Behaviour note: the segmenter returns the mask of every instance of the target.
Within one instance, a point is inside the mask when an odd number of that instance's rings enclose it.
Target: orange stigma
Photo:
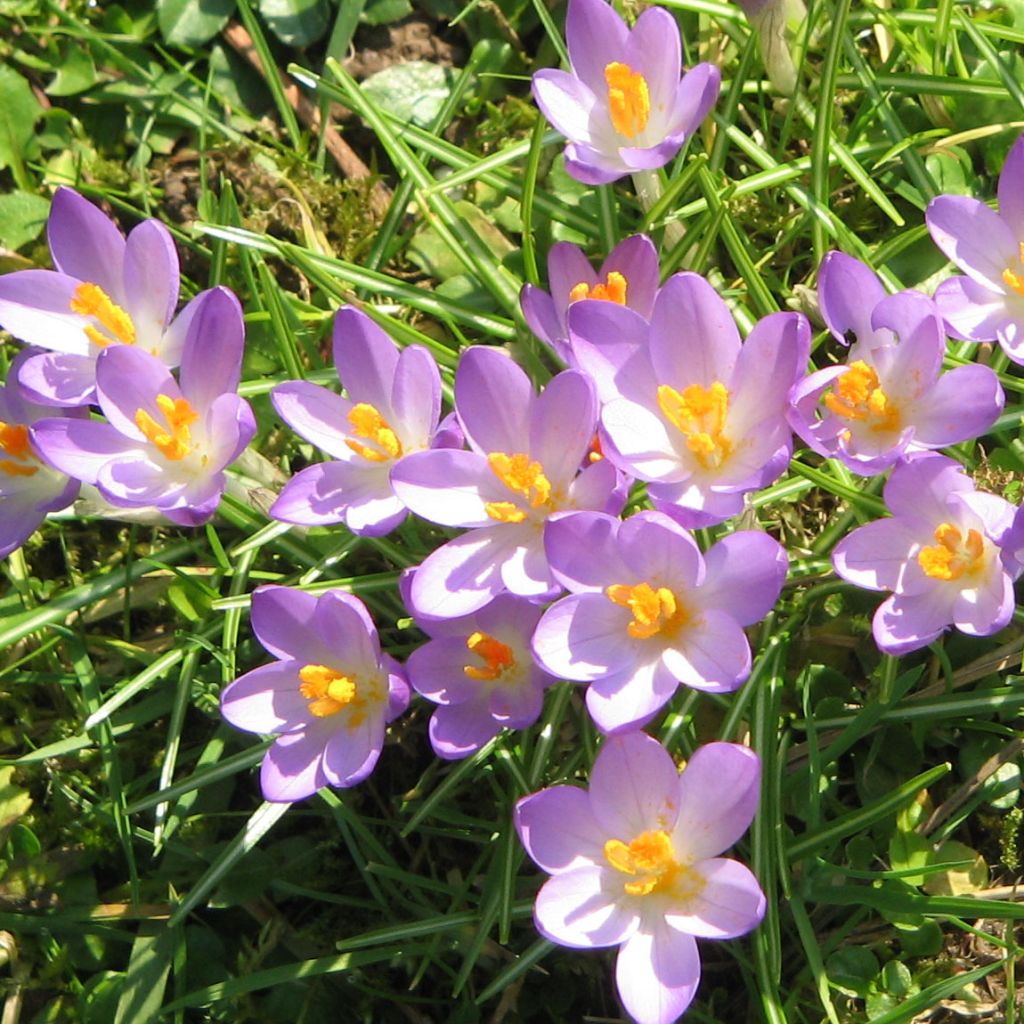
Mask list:
[[[192,451],[190,425],[199,419],[199,415],[185,398],[174,399],[164,394],[157,394],[156,403],[166,422],[166,428],[162,426],[143,408],[136,409],[135,423],[145,436],[168,459],[174,461],[182,460]]]
[[[571,302],[589,299],[609,301],[619,305],[626,305],[627,281],[623,274],[616,271],[612,271],[607,274],[605,283],[598,282],[591,286],[584,282],[580,282],[571,289],[569,297]]]
[[[482,681],[494,681],[504,677],[509,670],[514,668],[516,663],[512,649],[489,634],[478,631],[468,637],[466,643],[467,648],[484,662],[483,666],[467,665],[463,668],[464,674],[470,678]]]
[[[893,403],[880,386],[877,371],[862,360],[857,360],[849,365],[846,371],[836,381],[831,391],[824,396],[823,401],[829,411],[843,419],[865,422],[872,431],[878,432],[898,430],[901,422],[899,406]]]
[[[355,440],[345,439],[345,445],[370,462],[382,462],[398,458],[403,454],[402,446],[394,430],[375,407],[367,403],[358,403],[350,409],[347,418],[356,436],[370,441],[378,447],[372,448]]]
[[[10,424],[0,421],[0,452],[8,458],[0,458],[0,471],[10,476],[28,477],[37,473],[39,466],[38,460],[32,450],[27,426],[23,424]]]
[[[604,857],[612,868],[635,879],[624,883],[624,890],[628,895],[645,896],[658,892],[671,893],[674,900],[685,900],[698,896],[705,886],[704,878],[695,870],[677,861],[670,836],[662,829],[642,833],[627,844],[617,839],[609,839],[603,846]]]
[[[614,584],[606,588],[605,593],[609,600],[630,610],[634,617],[627,627],[627,634],[636,639],[648,639],[660,633],[669,635],[686,622],[687,614],[672,591],[666,587],[653,588],[647,583],[641,583],[634,586],[623,584]]]
[[[487,456],[488,464],[494,474],[510,491],[519,496],[533,508],[539,508],[550,502],[551,486],[539,462],[531,461],[528,454],[493,452]],[[518,523],[526,520],[527,512],[513,501],[487,502],[484,508],[488,516],[500,522]]]
[[[357,696],[357,686],[353,679],[329,667],[318,664],[307,664],[299,670],[300,685],[299,689],[302,696],[309,701],[308,709],[316,717],[321,718],[333,715],[354,702]]]
[[[918,562],[925,574],[931,578],[948,581],[958,579],[966,574],[972,575],[982,568],[984,563],[984,539],[976,529],[969,529],[965,539],[959,527],[945,521],[936,528],[934,536],[938,544],[924,547],[918,553]]]
[[[695,384],[686,387],[681,393],[668,385],[659,386],[657,392],[658,406],[667,419],[686,437],[687,446],[703,469],[717,469],[728,459],[733,449],[732,441],[724,434],[730,396],[727,388],[718,380],[708,388]]]
[[[1002,274],[1002,280],[1006,285],[1019,295],[1024,296],[1024,242],[1020,242],[1019,247],[1018,266],[1015,268],[1011,266],[1006,268]]]
[[[606,65],[604,71],[608,92],[608,109],[613,126],[618,133],[628,139],[633,139],[644,131],[647,125],[650,113],[650,100],[648,84],[644,76],[623,63],[613,62]]]
[[[103,333],[94,326],[87,326],[84,331],[91,341],[100,348],[106,348],[110,343],[134,344],[136,339],[135,329],[132,319],[124,309],[116,304],[112,300],[98,285],[86,282],[79,285],[70,302],[71,312],[94,318],[107,333]]]

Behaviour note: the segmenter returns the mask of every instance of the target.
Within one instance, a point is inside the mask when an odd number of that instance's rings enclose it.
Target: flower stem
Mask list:
[[[642,170],[631,173],[637,196],[644,211],[649,211],[661,197],[663,193],[661,178],[656,170]],[[677,220],[664,225],[664,241],[665,247],[671,249],[681,240],[685,231],[684,226]]]

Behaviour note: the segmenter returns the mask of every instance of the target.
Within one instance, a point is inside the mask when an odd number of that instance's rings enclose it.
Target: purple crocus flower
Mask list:
[[[409,656],[405,668],[411,688],[438,705],[430,720],[429,733],[434,752],[444,759],[458,759],[475,753],[503,727],[520,730],[531,726],[540,716],[545,688],[558,681],[536,665],[529,649],[530,638],[541,614],[540,607],[526,599],[502,593],[477,613],[457,619],[416,619],[418,625],[432,637]]]
[[[1016,508],[999,497],[979,491],[957,462],[939,454],[927,453],[912,456],[895,467],[883,493],[892,517],[872,522],[853,531],[833,550],[833,565],[841,578],[867,589],[893,592],[879,607],[873,619],[873,637],[881,650],[898,656],[930,644],[951,624],[969,635],[986,636],[997,632],[1009,622],[1014,608],[1013,581],[1023,568],[1016,558],[1001,560],[1001,546],[1011,534]]]
[[[335,459],[308,467],[291,479],[269,511],[274,519],[310,526],[344,523],[353,533],[372,536],[386,535],[406,518],[406,507],[391,488],[390,471],[410,453],[433,447],[462,446],[461,434],[447,423],[439,430],[441,399],[440,376],[434,359],[426,349],[415,344],[399,352],[391,339],[363,311],[346,306],[335,317],[333,340],[334,364],[349,397],[342,397],[323,387],[304,381],[287,381],[272,390],[272,401],[277,412],[297,433]]]
[[[639,731],[607,739],[594,763],[589,791],[561,784],[523,798],[516,806],[515,823],[522,843],[535,863],[552,876],[538,892],[533,917],[540,933],[556,944],[582,949],[620,946],[616,963],[616,986],[626,1010],[638,1024],[671,1024],[686,1010],[696,993],[701,973],[696,939],[732,939],[759,925],[767,903],[755,876],[740,862],[718,856],[747,831],[758,805],[761,767],[755,752],[729,742],[700,746],[680,775],[670,754],[654,739]]]
[[[999,178],[997,189],[999,208],[998,214],[982,202],[967,196],[941,195],[932,200],[924,215],[933,240],[942,251],[966,276],[953,276],[940,284],[934,296],[939,310],[954,334],[966,340],[978,342],[997,340],[1012,361],[1024,365],[1024,139],[1023,135],[1011,148]]]
[[[846,366],[834,366],[812,373],[792,389],[790,423],[797,434],[817,453],[837,458],[852,471],[865,477],[883,472],[908,452],[941,448],[981,435],[996,421],[1005,401],[997,376],[990,368],[979,365],[962,366],[940,376],[946,342],[944,327],[932,301],[921,293],[908,291],[880,299],[869,317],[870,340],[853,345]],[[872,344],[883,332],[899,341]],[[855,306],[854,294],[844,299],[849,309]]]
[[[33,443],[30,428],[39,419],[53,416],[55,411],[52,407],[39,405],[30,400],[18,382],[18,376],[31,352],[25,351],[15,357],[9,369],[6,383],[0,387],[0,559],[5,557],[23,544],[42,522],[48,513],[63,509],[72,503],[78,495],[80,483],[46,464],[42,459],[40,451]],[[68,417],[84,417],[85,410],[67,410]]]
[[[716,66],[703,62],[681,78],[681,45],[678,27],[670,13],[657,7],[643,11],[631,31],[605,0],[569,0],[566,25],[566,37],[572,72],[547,69],[533,75],[533,95],[548,120],[569,140],[565,154],[567,171],[580,182],[593,185],[609,183],[627,174],[660,168],[675,156],[685,140],[692,136],[717,99],[721,76]]]
[[[187,526],[201,525],[213,515],[225,485],[224,469],[242,453],[257,428],[249,405],[235,393],[239,380],[244,340],[244,326],[240,303],[228,289],[218,287],[206,293],[190,322],[181,360],[180,386],[160,360],[135,346],[119,345],[103,350],[96,362],[97,401],[108,422],[67,419],[40,420],[32,429],[33,440],[49,463],[77,479],[96,486],[103,497],[113,505],[128,508],[154,506],[174,523]]]
[[[656,506],[692,528],[721,521],[742,511],[745,492],[767,486],[787,467],[792,448],[791,431],[786,419],[789,391],[806,368],[811,330],[803,315],[777,312],[762,319],[743,343],[726,305],[704,278],[691,272],[672,276],[657,294],[650,326],[633,311],[611,303],[583,302],[572,305],[568,315],[571,343],[579,366],[593,377],[603,404],[601,419],[605,454],[625,472],[648,482],[648,494]]]
[[[617,512],[622,506],[616,470],[605,458],[588,464],[580,471],[595,433],[597,402],[591,383],[583,374],[569,369],[553,378],[538,398],[526,374],[501,350],[479,346],[464,351],[455,378],[455,408],[471,450],[433,450],[411,454],[392,470],[392,484],[398,497],[414,513],[444,526],[468,527],[470,531],[435,550],[417,570],[409,591],[413,613],[430,617],[455,617],[474,613],[504,590],[540,601],[559,592],[544,552],[544,527],[550,516],[561,511],[590,509]]]
[[[126,238],[99,209],[70,188],[61,187],[54,196],[47,227],[48,242],[56,270],[26,270],[0,276],[0,326],[22,341],[51,351],[30,357],[21,373],[22,385],[41,403],[62,406],[76,406],[95,402],[96,359],[108,347],[126,345],[154,356],[167,367],[178,366],[188,329],[203,296],[197,296],[174,318],[179,295],[179,263],[173,240],[165,225],[153,219],[142,221]]]
[[[657,512],[641,512],[622,522],[612,516],[583,512],[558,518],[548,526],[545,539],[548,559],[555,576],[572,592],[554,603],[544,614],[534,634],[533,649],[539,663],[553,675],[588,683],[587,708],[596,723],[605,733],[635,728],[649,721],[672,697],[680,683],[713,693],[736,690],[749,675],[752,655],[743,629],[766,616],[777,599],[788,568],[785,551],[772,537],[757,531],[741,531],[725,536],[703,556],[690,534],[669,517]]]
[[[405,711],[410,693],[399,664],[381,651],[377,630],[363,602],[342,591],[328,591],[319,597],[283,586],[258,587],[252,597],[252,628],[260,642],[278,661],[254,669],[229,685],[221,695],[221,711],[228,723],[250,732],[278,735],[261,764],[261,789],[266,800],[281,802],[303,800],[325,785],[350,788],[371,774],[381,752],[386,724]]]
[[[565,363],[574,367],[574,359],[568,342],[567,311],[571,303],[586,299],[604,300],[627,306],[649,321],[659,283],[659,267],[657,251],[648,236],[636,235],[625,239],[615,247],[596,273],[580,247],[568,242],[558,242],[551,248],[548,258],[548,274],[550,293],[530,284],[524,286],[520,297],[523,315],[534,334],[550,346]]]

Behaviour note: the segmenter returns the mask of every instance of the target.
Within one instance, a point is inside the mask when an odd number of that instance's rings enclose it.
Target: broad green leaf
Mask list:
[[[13,782],[15,770],[12,766],[0,768],[0,834],[12,825],[29,810],[33,802],[28,792]]]
[[[870,950],[861,946],[850,946],[839,950],[827,959],[826,972],[830,985],[849,995],[863,998],[868,992],[872,982],[879,969],[878,960]]]
[[[303,48],[318,40],[329,27],[330,9],[326,0],[260,0],[259,11],[269,28],[279,40],[288,45]]]
[[[14,191],[0,196],[0,245],[7,249],[17,250],[27,243],[37,238],[44,228],[51,203],[46,199],[28,192]]]
[[[987,863],[977,851],[957,841],[947,841],[935,852],[933,860],[936,864],[959,861],[971,861],[969,866],[951,869],[938,874],[931,875],[924,883],[923,888],[926,893],[937,896],[946,895],[957,896],[978,891],[988,885],[989,873]]]
[[[889,859],[891,868],[896,871],[926,867],[932,857],[932,846],[923,836],[911,831],[901,831],[894,834],[889,844]],[[902,880],[909,885],[921,886],[927,877],[921,874],[903,876]]]
[[[173,45],[185,47],[196,47],[205,43],[221,31],[236,8],[236,0],[158,0],[157,5],[158,24],[165,41]]]
[[[406,0],[368,0],[365,6],[362,19],[365,23],[372,25],[378,25],[387,24],[398,20],[413,12],[412,5]]]
[[[35,157],[37,146],[34,137],[34,126],[42,113],[42,109],[26,80],[8,65],[0,65],[0,110],[2,114],[0,121],[0,169],[10,166],[21,167],[24,161]]]
[[[99,80],[91,52],[85,47],[79,44],[72,43],[65,52],[52,82],[47,86],[46,93],[52,96],[70,96],[86,91]]]
[[[144,922],[140,927],[140,933],[133,943],[128,968],[120,993],[114,1024],[131,1024],[155,1019],[163,1001],[164,992],[177,941],[177,931],[159,924]]]
[[[431,125],[451,91],[454,78],[451,70],[426,61],[412,61],[387,68],[366,78],[361,85],[363,92],[383,110],[399,118],[425,128]]]

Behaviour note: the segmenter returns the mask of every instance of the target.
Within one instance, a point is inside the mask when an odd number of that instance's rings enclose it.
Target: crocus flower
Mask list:
[[[768,485],[787,467],[793,444],[786,417],[789,391],[806,368],[811,330],[803,315],[777,312],[762,319],[743,343],[726,304],[700,275],[684,272],[669,279],[657,294],[650,325],[631,310],[611,303],[579,302],[568,313],[571,343],[579,366],[593,377],[602,401],[602,443],[606,456],[627,473],[648,482],[648,494],[656,506],[692,528],[721,521],[742,511],[745,492]]]
[[[125,237],[99,209],[71,189],[62,187],[55,193],[46,231],[55,270],[26,270],[0,276],[0,326],[22,341],[51,351],[30,357],[21,373],[22,385],[45,405],[74,406],[95,402],[95,368],[98,355],[110,346],[128,346],[150,354],[169,367],[178,366],[188,328],[202,297],[198,296],[174,318],[179,295],[179,263],[172,237],[164,225],[153,219],[143,221]]]
[[[898,341],[874,345],[858,343],[851,349],[847,365],[830,367],[811,374],[792,389],[790,422],[795,432],[817,453],[837,458],[853,472],[866,476],[881,473],[908,452],[942,448],[981,435],[996,421],[1003,407],[1004,395],[994,371],[978,364],[957,368],[940,376],[946,342],[944,327],[931,299],[921,293],[908,291],[880,299],[870,317],[871,329],[892,334]],[[855,300],[852,294],[847,301],[852,306]]]
[[[659,268],[657,251],[649,238],[642,234],[627,238],[615,247],[596,273],[580,247],[568,242],[558,242],[551,248],[548,258],[548,274],[550,293],[530,284],[524,286],[520,297],[523,315],[534,334],[550,346],[565,363],[574,367],[574,359],[568,342],[567,313],[570,303],[586,299],[604,300],[627,306],[646,319],[650,318],[659,283]]]
[[[252,629],[263,646],[278,660],[253,670],[231,683],[221,694],[221,711],[228,723],[247,731],[278,736],[261,763],[261,789],[266,800],[281,802],[301,800],[325,785],[347,788],[365,779],[373,770],[382,748],[386,724],[403,712],[408,705],[409,691],[399,664],[381,651],[377,631],[363,602],[342,591],[329,591],[318,597],[283,586],[258,587],[252,598]]]
[[[617,512],[622,505],[615,468],[603,458],[581,469],[595,433],[597,402],[591,383],[582,373],[568,369],[552,379],[538,398],[526,374],[501,350],[477,346],[464,351],[455,377],[455,408],[472,451],[435,449],[411,454],[392,470],[392,484],[400,500],[417,515],[445,526],[467,527],[470,531],[435,550],[418,569],[409,590],[413,612],[432,617],[456,617],[477,611],[504,590],[541,601],[559,590],[547,564],[543,541],[545,523],[556,512],[589,509]]]
[[[555,676],[589,683],[586,706],[597,724],[605,733],[634,728],[650,720],[671,699],[680,683],[703,691],[726,692],[737,689],[750,674],[751,652],[743,629],[766,616],[777,599],[788,568],[785,551],[772,537],[757,531],[739,531],[723,537],[703,556],[690,534],[669,517],[657,512],[641,512],[624,521],[600,513],[582,512],[562,517],[548,525],[545,540],[549,563],[557,579],[571,591],[546,610],[534,634],[533,649],[540,664]]]
[[[192,318],[182,354],[180,387],[162,361],[135,346],[117,345],[103,351],[96,362],[97,401],[108,422],[68,419],[40,420],[32,429],[33,440],[49,463],[76,479],[95,485],[103,497],[115,506],[130,508],[154,506],[177,525],[195,526],[212,517],[225,485],[224,469],[239,456],[255,433],[256,425],[249,405],[235,393],[239,380],[244,340],[244,325],[239,301],[225,288],[209,290]]]
[[[1023,135],[1011,148],[999,178],[997,189],[999,211],[995,212],[984,203],[968,196],[942,195],[932,200],[924,215],[933,240],[942,251],[966,276],[953,276],[940,284],[934,296],[939,310],[954,334],[966,340],[978,342],[997,340],[1012,361],[1024,365],[1024,139]]]
[[[701,972],[696,939],[730,939],[747,933],[760,923],[767,903],[755,876],[742,863],[718,856],[737,841],[749,827],[758,804],[761,768],[755,752],[731,743],[711,743],[699,748],[680,775],[670,755],[655,739],[637,731],[607,739],[594,763],[589,791],[566,785],[555,786],[519,800],[514,817],[519,836],[531,858],[552,876],[539,891],[533,914],[537,928],[549,941],[575,948],[620,947],[616,963],[616,985],[624,1006],[638,1024],[670,1024],[686,1010],[696,993]]]
[[[569,0],[565,32],[572,72],[548,69],[533,75],[533,95],[548,120],[569,140],[565,155],[567,171],[580,182],[594,185],[608,183],[630,173],[660,168],[675,156],[685,140],[692,136],[717,99],[721,77],[715,65],[702,63],[680,78],[681,45],[678,27],[672,16],[660,7],[644,10],[631,31],[605,0]]]
[[[927,646],[951,625],[968,634],[987,637],[1007,625],[1014,609],[1013,581],[1023,568],[1017,559],[1001,560],[1001,547],[1011,532],[1016,511],[1013,505],[994,495],[978,491],[956,461],[934,453],[922,453],[897,465],[885,486],[884,497],[893,517],[872,522],[853,531],[837,545],[833,553],[834,570],[844,579],[866,589],[892,592],[877,610],[873,620],[873,636],[880,649],[896,656]]]
[[[32,440],[30,428],[39,419],[53,416],[55,411],[52,407],[39,405],[30,400],[18,383],[18,375],[31,352],[22,352],[11,362],[6,383],[0,387],[0,558],[5,557],[25,542],[50,512],[58,511],[70,505],[78,495],[80,483],[46,464]],[[67,415],[71,417],[85,416],[84,410],[68,410]]]
[[[535,664],[528,644],[541,613],[540,607],[524,598],[502,593],[477,613],[456,619],[430,620],[417,616],[416,622],[432,638],[413,652],[404,665],[411,687],[438,706],[430,719],[429,734],[433,749],[441,758],[456,759],[475,753],[503,727],[522,730],[533,724],[541,714],[544,689],[557,681]]]
[[[276,519],[308,526],[344,523],[355,534],[378,536],[388,533],[406,518],[406,507],[395,494],[390,483],[391,470],[410,453],[433,447],[461,446],[461,435],[447,424],[440,431],[441,386],[437,366],[427,349],[413,344],[400,353],[390,338],[362,311],[349,307],[339,310],[334,323],[333,346],[335,367],[347,393],[347,398],[307,381],[287,381],[272,390],[272,401],[279,415],[300,435],[334,458],[330,461],[307,467],[290,480],[269,512]]]

